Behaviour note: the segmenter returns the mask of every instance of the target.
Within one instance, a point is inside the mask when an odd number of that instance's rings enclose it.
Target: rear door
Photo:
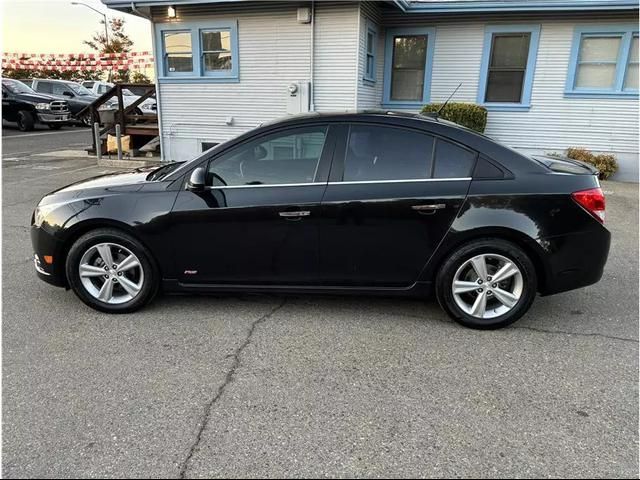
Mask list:
[[[328,185],[322,203],[322,224],[320,242],[320,258],[321,278],[325,284],[338,286],[375,287],[407,287],[417,281],[421,271],[444,236],[463,203],[469,187],[477,153],[462,146],[418,130],[388,125],[356,123],[342,126],[341,136],[337,142]]]

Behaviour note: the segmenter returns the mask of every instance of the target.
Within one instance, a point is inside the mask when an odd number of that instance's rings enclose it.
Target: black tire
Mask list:
[[[108,313],[126,313],[136,311],[150,302],[158,292],[160,275],[152,259],[150,252],[138,241],[130,235],[122,231],[110,228],[92,230],[75,241],[68,253],[66,263],[66,275],[70,286],[78,297],[87,305],[97,310]],[[144,278],[139,293],[133,298],[125,303],[111,304],[103,302],[94,297],[85,287],[80,279],[79,266],[83,255],[92,247],[101,243],[112,243],[120,245],[131,251],[139,260],[144,274]]]
[[[436,294],[439,304],[453,320],[467,327],[478,329],[498,329],[514,323],[528,311],[536,295],[537,289],[537,279],[535,267],[526,253],[519,247],[511,242],[495,238],[485,238],[473,241],[460,247],[447,258],[441,266],[436,277]],[[522,291],[516,304],[507,312],[493,318],[481,318],[471,315],[463,310],[456,302],[454,298],[453,287],[454,277],[459,268],[470,259],[480,254],[493,254],[505,257],[518,267],[522,276]]]
[[[35,118],[32,112],[25,110],[20,110],[18,113],[17,123],[19,131],[30,131],[34,129],[35,122]]]
[[[63,126],[60,124],[48,124],[48,127],[52,130],[58,130]]]

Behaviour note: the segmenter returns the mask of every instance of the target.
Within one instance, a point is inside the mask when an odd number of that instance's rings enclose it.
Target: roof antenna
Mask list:
[[[436,111],[435,117],[438,118],[440,114],[449,102],[451,99],[462,85],[462,81],[455,89],[452,93],[443,104],[437,112]]]

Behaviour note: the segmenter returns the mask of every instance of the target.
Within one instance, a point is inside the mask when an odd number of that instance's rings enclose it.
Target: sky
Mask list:
[[[71,0],[0,0],[2,4],[2,52],[15,53],[91,53],[91,49],[83,44],[83,40],[89,40],[95,31],[104,31],[104,27],[99,23],[103,16],[86,7],[71,5]],[[133,51],[151,51],[151,34],[149,20],[107,9],[99,0],[77,0],[107,14],[108,18],[115,17],[125,17],[126,21],[125,30],[134,42]]]

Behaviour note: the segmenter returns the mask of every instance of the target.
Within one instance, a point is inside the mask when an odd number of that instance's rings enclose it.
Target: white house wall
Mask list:
[[[197,21],[202,22],[209,18],[217,20],[237,20],[239,44],[239,83],[164,83],[159,86],[164,159],[178,161],[192,158],[201,151],[201,142],[222,142],[268,121],[286,115],[287,87],[292,81],[310,81],[311,24],[297,23],[297,3],[277,7],[248,12],[235,9],[230,12],[217,9],[215,16],[207,17],[204,9],[195,10]],[[333,5],[316,3],[315,63],[314,67],[315,107],[318,112],[354,109],[358,7],[354,4]],[[226,123],[232,117],[231,126]]]

